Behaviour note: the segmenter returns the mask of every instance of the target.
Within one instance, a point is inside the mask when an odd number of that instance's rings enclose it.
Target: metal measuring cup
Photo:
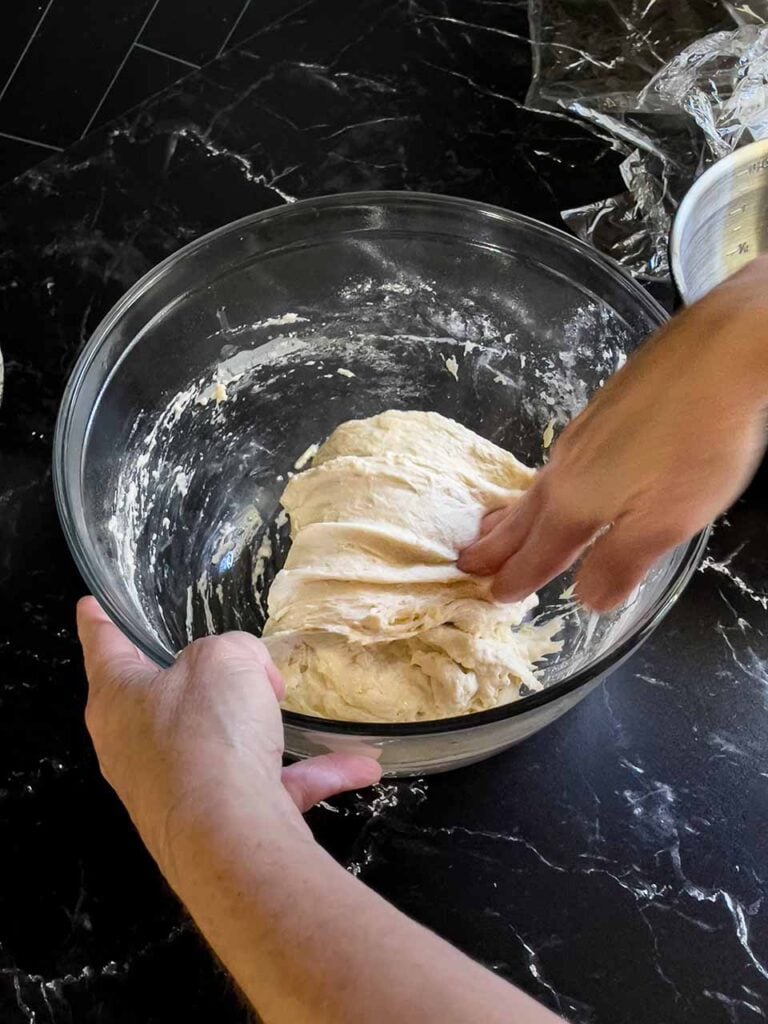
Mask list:
[[[670,262],[675,282],[685,303],[691,304],[761,253],[768,251],[768,140],[763,140],[736,150],[716,163],[699,178],[685,196],[678,209],[673,225],[670,242]]]

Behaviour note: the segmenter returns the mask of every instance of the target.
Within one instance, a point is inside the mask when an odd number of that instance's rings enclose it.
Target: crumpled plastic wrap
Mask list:
[[[611,256],[636,276],[665,281],[669,275],[667,244],[674,210],[694,180],[708,166],[737,147],[768,136],[768,0],[753,0],[739,4],[714,0],[529,0],[535,71],[526,104],[534,109],[560,109],[585,122],[625,157],[620,169],[627,191],[577,209],[563,211],[563,218],[574,233]]]

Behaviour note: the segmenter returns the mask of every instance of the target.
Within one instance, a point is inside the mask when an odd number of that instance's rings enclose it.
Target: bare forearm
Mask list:
[[[401,1022],[552,1024],[556,1018],[393,909],[349,875],[316,845],[299,812],[330,796],[376,782],[380,775],[376,761],[354,754],[326,755],[282,768],[283,734],[278,703],[284,688],[261,643],[247,633],[232,633],[191,643],[168,670],[158,670],[116,628],[92,598],[78,606],[78,623],[89,681],[87,720],[103,774],[121,797],[145,843],[218,956],[268,1024],[387,1024]]]
[[[441,939],[404,916],[345,871],[314,843],[301,825],[258,816],[240,808],[233,812],[220,809],[216,819],[180,832],[174,840],[172,862],[161,865],[210,944],[267,1024],[388,1024],[393,1020],[447,1024],[481,1021],[492,1024],[553,1024],[558,1019],[525,995],[476,964]]]

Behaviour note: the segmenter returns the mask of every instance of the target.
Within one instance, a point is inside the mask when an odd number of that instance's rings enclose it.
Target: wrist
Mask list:
[[[768,314],[768,252],[760,255],[747,264],[725,281],[720,287],[724,290],[728,290],[739,304],[756,312],[761,311]]]
[[[710,364],[710,374],[722,380],[722,397],[730,404],[735,397],[746,409],[764,406],[768,398],[768,259],[761,257],[753,262],[761,266],[749,265],[688,310],[686,314],[693,346],[687,353],[692,365]]]
[[[763,309],[758,302],[749,300],[739,309],[734,311],[732,320],[725,332],[719,363],[724,382],[723,388],[729,387],[729,379],[737,383],[736,397],[744,402],[746,408],[763,408],[768,400],[768,302]]]
[[[197,787],[189,787],[162,806],[145,807],[136,824],[150,851],[171,886],[177,891],[182,887],[191,861],[234,857],[248,845],[252,856],[297,844],[314,845],[313,835],[280,782],[265,784],[261,779],[248,785],[228,779],[209,780]]]

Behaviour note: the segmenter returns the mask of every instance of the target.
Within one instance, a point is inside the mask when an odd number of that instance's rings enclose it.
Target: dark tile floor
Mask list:
[[[300,7],[302,0],[33,0],[25,3],[16,2],[0,9],[0,183],[8,180],[120,114],[255,33]]]

